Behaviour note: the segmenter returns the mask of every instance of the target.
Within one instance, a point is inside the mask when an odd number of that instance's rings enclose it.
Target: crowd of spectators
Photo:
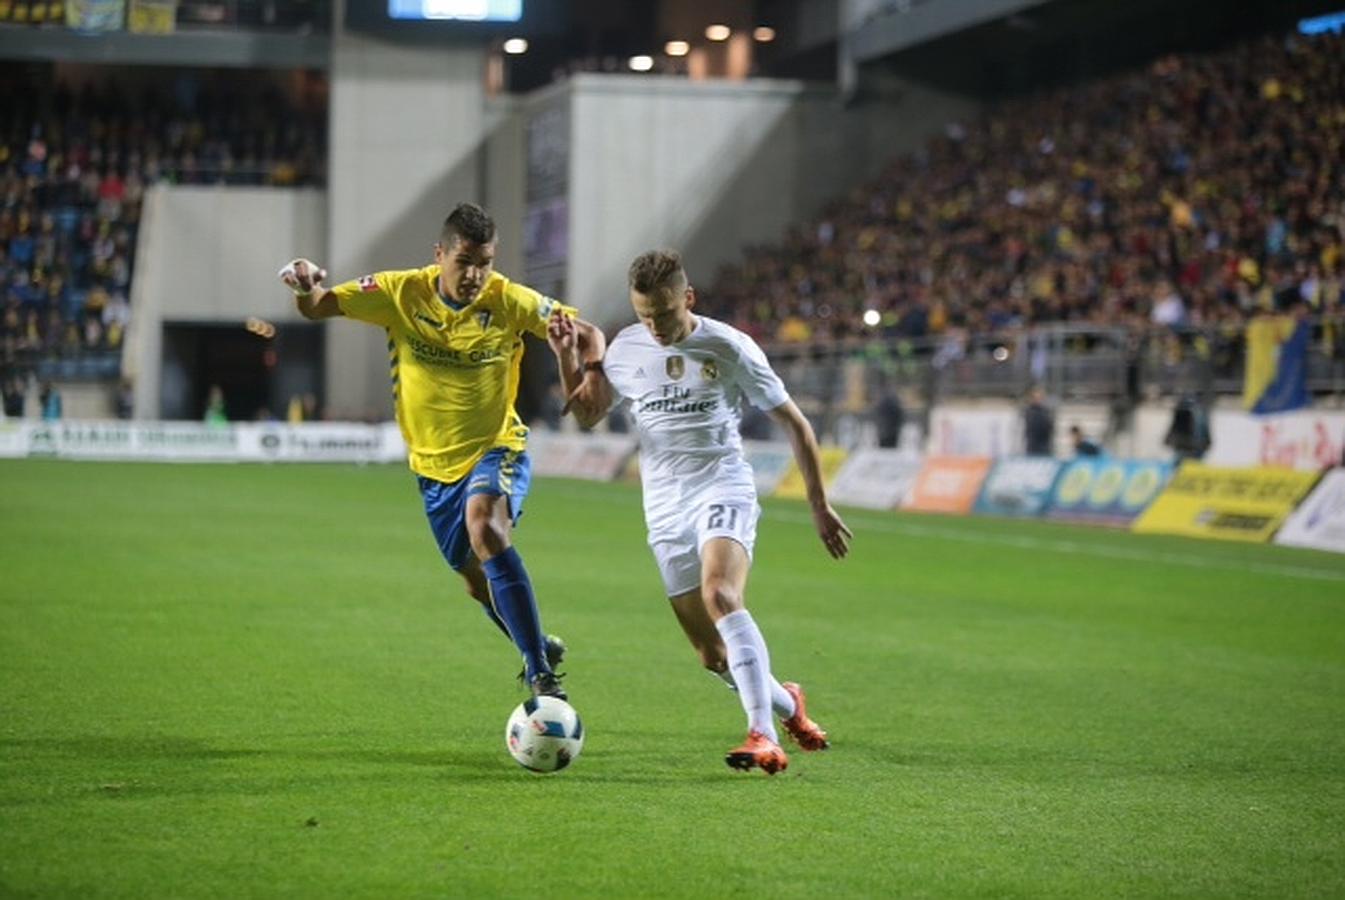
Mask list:
[[[897,160],[876,180],[834,203],[817,220],[792,228],[779,245],[750,248],[740,264],[724,268],[708,297],[710,310],[766,342],[796,342],[879,334],[910,339],[1012,330],[1047,322],[1170,328],[1191,325],[1238,332],[1255,311],[1302,299],[1319,312],[1338,313],[1342,305],[1342,237],[1345,222],[1345,39],[1326,35],[1266,37],[1216,54],[1168,56],[1139,71],[1003,104],[974,123],[952,123],[920,152]]]
[[[210,27],[298,30],[325,29],[330,21],[331,12],[329,0],[177,0],[172,9],[173,27],[197,28]],[[60,27],[76,27],[77,23],[68,21],[66,0],[0,0],[0,25]],[[115,19],[120,24],[123,17]]]
[[[32,69],[20,66],[0,70],[0,89],[7,99],[0,111],[0,378],[20,377],[46,361],[80,362],[79,376],[115,379],[120,370],[119,350],[131,313],[129,297],[141,205],[146,187],[158,182],[293,185],[320,182],[324,176],[325,104],[299,107],[276,85],[259,80],[237,82],[190,72],[158,77],[134,89],[110,80],[90,80],[77,88],[62,82],[36,79]]]

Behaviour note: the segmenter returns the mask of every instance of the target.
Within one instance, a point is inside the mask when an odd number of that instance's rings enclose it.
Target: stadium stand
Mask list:
[[[1006,103],[976,122],[953,123],[921,153],[896,160],[880,179],[831,204],[819,218],[792,228],[780,244],[749,249],[741,264],[724,269],[710,294],[716,312],[763,340],[785,343],[873,335],[919,340],[947,334],[996,332],[1047,322],[1163,327],[1212,326],[1236,335],[1252,313],[1300,297],[1322,314],[1340,310],[1344,186],[1338,168],[1345,74],[1340,35],[1265,37],[1213,55],[1168,55],[1135,72]],[[863,322],[867,310],[877,311],[875,328]]]
[[[42,378],[115,380],[120,370],[120,345],[130,314],[129,298],[141,201],[146,188],[157,183],[291,186],[322,183],[325,178],[325,104],[299,103],[272,78],[185,70],[135,79],[135,73],[122,70],[130,83],[89,79],[78,85],[54,78],[51,68],[7,65],[0,69],[0,87],[7,99],[0,127],[0,371],[7,378],[38,369]]]

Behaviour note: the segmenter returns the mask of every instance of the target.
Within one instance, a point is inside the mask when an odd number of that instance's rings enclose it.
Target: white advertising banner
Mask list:
[[[213,426],[190,422],[90,421],[53,421],[27,424],[27,455],[84,460],[207,461],[235,461],[241,459],[239,435],[236,426],[227,425]]]
[[[563,434],[535,431],[529,435],[528,450],[535,475],[606,481],[615,480],[636,447],[636,438],[625,435]]]
[[[391,423],[375,425],[333,422],[290,425],[277,423],[241,424],[232,427],[237,431],[240,457],[249,460],[267,460],[289,462],[392,462],[406,460],[406,449],[398,428]]]
[[[406,460],[406,452],[397,427],[391,424],[368,425],[356,423],[247,423],[212,425],[194,422],[72,421],[6,423],[0,426],[0,457],[49,457],[80,460],[191,462],[389,462]]]
[[[931,456],[957,456],[998,457],[1022,453],[1022,416],[1020,411],[1012,408],[984,409],[968,409],[936,407],[931,414],[929,438],[926,453]]]
[[[27,426],[11,420],[0,421],[0,458],[13,458],[26,456],[28,443]]]
[[[875,509],[894,509],[902,502],[923,465],[920,459],[899,451],[869,448],[858,450],[851,454],[837,474],[828,491],[829,497],[835,503]]]
[[[1275,466],[1308,471],[1317,471],[1342,464],[1342,455],[1345,451],[1345,411],[1323,411],[1303,410],[1281,414],[1258,415],[1232,410],[1216,410],[1211,416],[1212,445],[1204,460],[1208,464],[1228,467]]]
[[[1326,474],[1307,498],[1289,517],[1274,538],[1275,543],[1345,553],[1345,470],[1337,469]]]

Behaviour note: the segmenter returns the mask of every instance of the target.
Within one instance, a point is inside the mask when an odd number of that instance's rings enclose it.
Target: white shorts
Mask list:
[[[751,559],[755,540],[757,523],[761,512],[754,490],[744,490],[738,485],[716,485],[711,483],[691,497],[686,497],[681,508],[674,513],[649,521],[649,545],[654,555],[668,596],[676,596],[698,588],[701,582],[701,548],[712,538],[722,537],[731,539],[742,545]]]

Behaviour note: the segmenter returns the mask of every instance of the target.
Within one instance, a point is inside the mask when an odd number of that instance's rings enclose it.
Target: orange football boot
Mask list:
[[[782,684],[783,689],[793,697],[796,707],[794,715],[782,721],[782,724],[793,740],[805,751],[817,751],[829,749],[828,734],[806,715],[805,695],[800,685],[792,682],[786,682]]]
[[[779,745],[758,731],[749,731],[744,743],[727,754],[725,760],[729,767],[745,771],[758,767],[768,774],[773,775],[786,769],[788,765],[788,758]]]

